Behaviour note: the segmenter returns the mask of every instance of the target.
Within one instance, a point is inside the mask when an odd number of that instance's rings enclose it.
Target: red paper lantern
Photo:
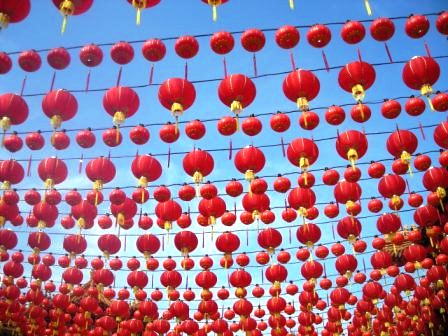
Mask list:
[[[314,192],[311,188],[296,187],[295,189],[292,189],[288,195],[288,203],[291,207],[299,212],[301,216],[306,217],[306,210],[314,206],[316,200],[316,196]]]
[[[317,24],[310,27],[307,33],[307,40],[310,45],[316,48],[322,48],[326,46],[331,40],[331,30],[326,26],[321,24]]]
[[[226,232],[221,233],[216,239],[215,243],[216,247],[220,252],[224,253],[226,260],[231,257],[231,254],[236,251],[239,247],[240,245],[240,241],[239,237],[235,234],[231,232],[226,231]]]
[[[216,53],[220,55],[224,55],[232,51],[234,47],[235,42],[233,37],[229,32],[223,31],[218,32],[214,33],[210,39],[210,46],[212,50]]]
[[[374,20],[371,24],[370,29],[371,36],[377,41],[384,42],[389,40],[394,35],[395,31],[395,26],[392,20],[388,18],[379,18]]]
[[[296,138],[288,145],[287,152],[287,156],[289,161],[294,165],[299,167],[302,171],[306,172],[311,165],[316,161],[319,155],[319,150],[317,146],[314,141],[304,138]]]
[[[176,40],[174,48],[177,55],[182,58],[187,59],[194,58],[192,57],[196,56],[199,50],[199,45],[196,38],[192,36],[181,36]]]
[[[440,75],[440,69],[439,65],[433,58],[424,56],[416,56],[406,63],[403,69],[402,74],[402,78],[405,84],[410,88],[416,90],[420,90],[421,94],[429,97],[432,93],[433,90],[432,87],[438,79]],[[429,104],[432,107],[430,100],[428,99]]]
[[[155,209],[155,212],[158,218],[160,218],[163,222],[163,228],[169,231],[172,226],[172,222],[174,222],[180,217],[182,213],[182,209],[180,205],[176,201],[172,200],[166,200],[168,201],[158,203]]]
[[[184,230],[177,233],[176,234],[174,240],[175,247],[181,252],[182,256],[186,257],[189,253],[193,252],[197,247],[198,243],[198,239],[196,235],[192,232],[187,230]]]
[[[278,46],[284,49],[291,49],[297,46],[298,42],[299,44],[300,36],[299,31],[295,27],[290,25],[286,25],[286,26],[281,27],[276,31],[275,35],[275,39]]]
[[[17,1],[3,1],[0,5],[0,29],[8,28],[7,27],[9,23],[17,23],[25,19],[29,14],[31,7],[30,0],[19,0]]]
[[[212,156],[206,151],[199,149],[195,149],[187,154],[186,154],[183,160],[183,167],[185,172],[193,178],[193,182],[198,186],[202,182],[204,177],[208,176],[213,170],[214,166],[214,161]]]
[[[166,47],[163,41],[159,39],[149,39],[143,44],[142,49],[142,53],[145,58],[146,59],[151,62],[157,62],[163,59],[166,53]]]
[[[302,111],[307,111],[309,108],[309,101],[313,100],[318,94],[320,90],[320,83],[318,79],[311,71],[299,69],[288,74],[285,78],[283,82],[283,91],[286,97],[297,104],[297,107]]]
[[[447,121],[443,121],[434,129],[433,138],[436,144],[440,147],[446,149],[448,149],[448,123]]]
[[[28,50],[21,53],[20,54],[18,60],[19,65],[21,69],[27,72],[34,72],[40,69],[42,61],[40,55],[34,50]]]
[[[71,59],[69,52],[63,47],[57,47],[59,48],[54,48],[49,51],[47,55],[47,61],[48,63],[53,69],[58,70],[62,70],[66,68],[67,68],[70,63]]]
[[[11,70],[12,66],[12,61],[10,57],[4,52],[0,52],[0,74],[5,74],[9,72]]]
[[[21,96],[11,93],[7,93],[0,95],[0,126],[5,133],[9,129],[11,125],[17,125],[21,124],[26,121],[29,111],[28,106],[25,100]]]
[[[436,20],[436,27],[439,32],[444,35],[448,35],[448,11],[443,11],[445,12],[440,13]]]
[[[62,89],[61,89],[48,92],[42,101],[42,109],[46,116],[50,118],[51,124],[55,130],[60,127],[63,121],[71,120],[77,113],[78,105],[76,98],[69,92]]]
[[[356,61],[348,64],[343,67],[340,71],[338,77],[338,81],[341,88],[347,92],[351,92],[354,98],[358,101],[362,101],[365,97],[365,90],[369,89],[373,84],[375,80],[376,76],[376,72],[372,65],[368,63],[361,61]]]
[[[206,131],[205,125],[199,120],[197,119],[191,121],[186,124],[185,128],[185,132],[188,137],[194,140],[199,140],[205,135]]]
[[[123,41],[121,41],[116,43],[112,46],[110,51],[110,55],[113,61],[120,65],[124,65],[129,63],[133,60],[134,56],[134,50],[132,46],[132,45],[127,42]]]
[[[216,219],[220,217],[225,213],[226,209],[226,205],[224,200],[220,196],[216,196],[209,199],[203,199],[199,202],[198,207],[199,213],[204,216],[208,218],[208,224],[212,225],[216,223]]]
[[[321,232],[320,227],[313,223],[304,223],[303,225],[299,226],[296,232],[296,237],[298,241],[302,244],[306,245],[309,249],[311,248],[320,240],[321,236]]]
[[[150,155],[140,155],[134,158],[132,162],[131,167],[132,172],[137,179],[139,179],[139,186],[146,188],[149,182],[153,182],[157,180],[161,176],[162,172],[162,168],[160,163],[157,159]]]
[[[143,234],[145,235],[141,235],[137,238],[136,245],[137,249],[143,254],[146,259],[150,258],[153,255],[159,250],[161,245],[160,241],[155,235],[151,234]]]
[[[406,184],[403,178],[399,175],[393,174],[389,174],[391,175],[386,175],[381,178],[378,184],[378,190],[382,196],[386,198],[390,198],[393,206],[395,207],[399,205],[401,201],[400,196],[404,193],[406,188]]]
[[[88,44],[90,45],[86,45],[80,49],[79,57],[81,61],[85,66],[90,67],[95,67],[99,65],[102,61],[103,57],[103,52],[101,48],[94,44]]]
[[[188,109],[193,104],[196,97],[196,92],[194,87],[192,83],[185,79],[177,78],[171,78],[162,83],[163,84],[159,87],[158,96],[159,100],[162,105],[172,113],[175,118],[177,124],[178,117],[182,115],[184,111]]]
[[[386,145],[388,152],[396,158],[400,158],[400,160],[408,166],[408,169],[411,169],[410,162],[411,164],[411,156],[416,150],[418,145],[418,141],[416,135],[410,131],[406,130],[397,130],[388,137]]]
[[[401,112],[401,105],[398,101],[394,100],[390,100],[388,99],[382,104],[381,108],[381,112],[384,117],[388,119],[393,119],[397,117],[398,117]]]
[[[260,30],[256,29],[248,29],[242,34],[241,39],[241,43],[244,49],[248,51],[248,52],[252,52],[254,53],[259,51],[264,47],[266,40],[264,33]]]
[[[364,25],[361,22],[357,21],[352,21],[348,20],[342,27],[341,32],[341,37],[346,43],[351,44],[356,44],[360,42],[364,39],[366,32]]]
[[[234,158],[234,162],[235,166],[241,173],[245,174],[245,180],[252,181],[257,173],[262,170],[265,164],[265,157],[262,151],[256,147],[252,146],[246,146],[238,151]]]
[[[250,105],[254,100],[256,96],[256,89],[255,85],[251,79],[246,76],[242,74],[234,74],[226,77],[221,81],[218,90],[218,94],[220,99],[222,103],[230,107],[231,111],[236,114],[237,118],[244,108]]]
[[[67,17],[73,15],[79,15],[84,13],[89,10],[93,3],[93,0],[52,0],[54,5],[58,8],[60,12],[63,17],[63,21],[61,29],[61,32],[64,33],[66,29],[67,21]]]
[[[66,179],[68,174],[68,170],[65,162],[60,159],[56,157],[51,157],[41,160],[38,166],[38,172],[39,176],[44,183],[46,188],[52,188],[56,185],[62,183]]]
[[[406,21],[405,26],[405,31],[408,36],[414,39],[417,39],[423,37],[429,30],[430,25],[429,21],[426,16],[422,15],[410,15]]]
[[[102,190],[103,184],[108,183],[114,179],[116,172],[115,166],[111,160],[105,157],[99,157],[89,161],[86,166],[86,174],[89,179],[94,183],[93,189],[96,191]]]
[[[128,87],[116,86],[108,90],[103,97],[103,106],[107,113],[113,117],[113,121],[114,125],[119,126],[123,124],[126,118],[133,116],[137,112],[140,103],[139,98],[136,92],[132,89]]]
[[[348,130],[338,135],[336,142],[336,149],[338,153],[341,157],[350,161],[353,167],[356,161],[364,156],[368,148],[368,144],[366,136],[362,133],[356,130]]]

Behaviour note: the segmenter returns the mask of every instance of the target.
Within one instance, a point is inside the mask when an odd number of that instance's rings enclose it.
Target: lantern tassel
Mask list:
[[[281,142],[282,154],[284,158],[286,154],[285,150],[285,146],[283,137],[281,137]]]
[[[217,6],[215,5],[213,5],[212,8],[213,21],[216,22],[217,20]]]
[[[139,26],[141,22],[141,8],[137,8],[136,19],[136,25]]]
[[[81,154],[81,156],[79,160],[78,173],[79,174],[81,174],[82,170],[83,162],[83,154]]]
[[[53,74],[50,87],[50,91],[52,91],[54,87],[56,76],[56,71],[54,71]]]
[[[430,98],[431,93],[432,95],[433,90],[431,85],[427,84],[426,84],[422,86],[420,91],[422,95],[424,95],[427,99],[429,105],[431,109],[431,111],[434,111],[434,108],[432,102]]]
[[[325,67],[327,72],[331,71],[330,70],[329,64],[327,58],[327,57],[324,51],[322,49],[322,55]]]
[[[367,12],[368,16],[371,16],[372,14],[371,7],[368,0],[364,0],[365,7]]]
[[[168,169],[170,167],[171,155],[171,149],[169,144],[168,151],[167,165]]]
[[[229,152],[228,159],[231,160],[232,160],[232,154],[233,150],[232,141],[230,138],[229,143]]]
[[[296,66],[293,52],[291,50],[290,54],[290,58],[293,72],[294,71],[296,70]]]
[[[31,166],[32,160],[32,156],[31,154],[28,161],[27,172],[27,177],[31,176]]]
[[[154,64],[151,65],[149,80],[149,85],[150,87],[153,83],[154,68]]]
[[[256,59],[256,55],[254,52],[253,57],[253,63],[254,73],[254,77],[258,77],[257,63]]]
[[[64,34],[66,30],[67,22],[67,15],[64,15],[63,18],[63,20],[61,28],[61,34]]]
[[[385,48],[389,61],[392,65],[393,61],[392,57],[391,54],[391,53],[387,44],[388,43],[384,43]]]
[[[20,96],[23,96],[26,85],[27,80],[27,76],[25,76],[22,82],[21,90],[20,92]]]
[[[294,10],[294,0],[289,0],[289,6],[291,10]]]
[[[419,123],[419,127],[422,137],[423,140],[426,140],[426,138],[423,127],[420,121]]]
[[[224,77],[227,77],[227,64],[226,59],[227,58],[223,57],[223,63],[224,73]]]
[[[188,78],[188,62],[185,62],[184,71],[184,77],[186,81]]]
[[[85,92],[87,93],[89,90],[90,79],[91,75],[91,71],[89,70],[87,75],[86,80]]]
[[[428,57],[432,58],[430,50],[428,45],[427,42],[424,42],[425,51],[426,51]]]
[[[124,67],[120,66],[119,71],[117,77],[116,86],[119,86],[121,81],[122,74],[122,70],[123,68]]]

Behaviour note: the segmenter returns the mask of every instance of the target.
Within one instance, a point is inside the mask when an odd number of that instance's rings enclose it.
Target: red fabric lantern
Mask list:
[[[0,126],[5,133],[9,129],[11,125],[18,125],[23,123],[27,119],[29,111],[28,106],[25,100],[21,96],[11,93],[7,93],[0,95]]]
[[[320,240],[321,236],[321,232],[320,227],[313,223],[304,223],[304,224],[298,227],[296,234],[297,239],[300,243],[305,245],[310,249]]]
[[[213,170],[214,166],[214,160],[212,156],[206,151],[199,149],[195,149],[184,156],[183,163],[183,167],[185,172],[193,178],[193,182],[198,186],[202,182],[204,177],[208,176]]]
[[[246,76],[242,74],[231,74],[233,75],[226,76],[220,83],[218,90],[218,94],[220,99],[222,103],[228,106],[232,112],[236,115],[237,119],[237,127],[238,125],[238,117],[244,108],[250,105],[254,100],[256,96],[256,89],[255,85],[251,79]]]
[[[12,66],[12,62],[10,57],[4,52],[0,52],[0,74],[5,74],[9,72],[11,70]]]
[[[224,55],[232,51],[234,47],[235,42],[233,37],[229,32],[223,31],[218,32],[214,33],[210,39],[210,46],[212,50],[216,53],[220,55]]]
[[[42,61],[40,55],[34,50],[28,50],[21,53],[20,54],[18,60],[19,65],[21,69],[27,72],[34,72],[40,69]]]
[[[364,156],[368,148],[368,144],[366,136],[362,133],[356,130],[348,130],[338,135],[336,142],[336,149],[338,153],[341,157],[350,161],[353,168],[356,161]]]
[[[448,149],[448,121],[444,121],[435,127],[433,134],[433,138],[436,144],[440,147],[444,149]]]
[[[133,159],[131,166],[132,173],[139,181],[139,186],[146,188],[149,182],[153,182],[157,180],[161,176],[162,172],[162,168],[160,163],[157,159],[150,155],[139,155]]]
[[[316,48],[322,48],[326,46],[331,40],[331,30],[326,26],[321,24],[317,24],[310,27],[307,33],[307,40],[310,45]]]
[[[394,35],[395,31],[395,27],[394,23],[391,19],[387,18],[379,18],[372,21],[370,28],[370,32],[372,37],[377,41],[385,42],[386,41],[390,39]]]
[[[296,187],[295,189],[292,189],[288,195],[288,202],[291,207],[299,212],[300,215],[304,217],[306,216],[306,210],[314,206],[316,200],[316,196],[314,192],[311,188]]]
[[[219,251],[223,253],[226,258],[226,260],[231,257],[231,254],[236,251],[239,247],[240,245],[240,241],[239,237],[235,234],[231,232],[226,231],[226,232],[221,233],[216,239],[215,243],[216,247]]]
[[[396,158],[400,158],[402,162],[408,165],[408,169],[411,170],[411,156],[416,150],[418,145],[418,141],[416,135],[410,131],[406,130],[397,130],[388,137],[386,145],[388,152]]]
[[[54,5],[58,8],[60,12],[63,17],[63,21],[61,29],[61,32],[64,33],[66,29],[67,21],[67,17],[73,15],[79,15],[84,13],[89,10],[93,3],[93,0],[52,0]]]
[[[95,67],[99,65],[102,61],[103,59],[103,52],[101,48],[94,44],[90,44],[85,46],[80,49],[79,57],[81,61],[85,66],[90,67]]]
[[[116,86],[108,90],[103,97],[103,106],[107,113],[113,117],[113,121],[114,125],[119,126],[123,124],[126,118],[133,116],[137,112],[140,103],[139,98],[136,92],[132,89],[128,87]]]
[[[161,245],[159,240],[155,235],[151,234],[145,234],[138,237],[136,242],[136,246],[139,251],[143,254],[146,259],[155,254],[159,250]]]
[[[355,242],[356,238],[360,236],[362,228],[360,221],[358,219],[351,216],[347,216],[349,217],[345,217],[338,221],[337,227],[337,231],[338,235],[344,239],[346,239],[351,243],[353,244]]]
[[[282,48],[285,49],[291,49],[297,46],[298,42],[299,44],[300,36],[299,31],[295,27],[290,25],[286,25],[286,26],[281,27],[276,31],[275,36],[276,43]]]
[[[256,78],[258,74],[255,53],[259,51],[265,46],[266,40],[264,33],[260,30],[256,29],[247,29],[241,36],[241,43],[243,47],[246,51],[254,53],[253,60],[254,70],[254,74]]]
[[[182,213],[182,209],[180,205],[176,201],[172,200],[168,200],[157,204],[155,211],[156,215],[163,221],[163,228],[169,231],[172,226],[172,222],[174,222],[180,217]]]
[[[97,215],[97,209],[95,205],[90,203],[86,200],[84,200],[79,203],[71,207],[71,211],[72,217],[76,219],[79,229],[89,229],[93,227],[94,221]]]
[[[174,48],[177,55],[182,58],[187,59],[194,58],[192,57],[196,56],[199,50],[199,45],[196,38],[192,36],[181,36],[176,40]]]
[[[424,56],[416,56],[406,63],[403,69],[402,74],[402,78],[405,84],[410,88],[416,90],[420,90],[421,94],[426,96],[430,105],[433,110],[432,104],[429,98],[433,91],[432,87],[438,79],[440,75],[440,66],[433,58]]]
[[[358,101],[362,101],[365,97],[365,90],[369,89],[373,84],[375,80],[376,76],[376,72],[372,65],[368,63],[360,61],[356,61],[350,63],[346,65],[341,69],[339,73],[338,80],[340,87],[347,92],[351,92],[354,98]]]
[[[177,78],[171,78],[162,83],[163,84],[159,87],[158,96],[159,100],[162,105],[167,109],[171,111],[176,120],[176,126],[178,119],[183,113],[186,110],[194,103],[196,96],[196,92],[194,87],[192,83],[185,79]]]
[[[134,50],[132,46],[132,45],[127,42],[123,41],[121,41],[116,43],[112,46],[110,51],[110,55],[113,61],[120,65],[124,65],[130,63],[134,57]]]
[[[9,23],[17,23],[25,19],[29,14],[31,7],[30,0],[19,0],[17,1],[3,1],[0,5],[0,29],[8,28],[7,27]]]
[[[47,55],[47,61],[48,63],[53,69],[58,70],[62,70],[66,68],[67,68],[70,63],[71,59],[69,52],[64,47],[60,47],[58,48],[54,48],[49,51]]]
[[[176,234],[174,240],[175,247],[181,252],[182,256],[186,257],[189,253],[193,252],[197,247],[198,243],[198,239],[196,235],[192,232],[187,230],[184,230],[177,233]]]
[[[348,210],[360,199],[362,194],[362,190],[359,184],[355,182],[349,182],[344,180],[337,183],[334,189],[334,196],[337,202],[340,203],[345,204]]]
[[[166,53],[166,49],[165,45],[163,41],[158,39],[149,39],[143,44],[142,49],[142,53],[143,55],[148,61],[153,62],[157,62],[163,59]]]
[[[60,88],[59,90],[51,91],[46,95],[42,101],[42,109],[46,116],[51,119],[51,124],[55,130],[60,127],[63,121],[71,120],[77,113],[78,105],[76,98],[69,92]]]
[[[256,147],[252,146],[247,146],[244,148],[239,150],[235,156],[234,161],[235,166],[240,172],[245,174],[245,180],[252,181],[257,173],[262,170],[265,164],[265,157],[262,151]]]
[[[405,26],[405,31],[408,36],[414,39],[417,39],[423,37],[429,30],[430,25],[429,21],[426,16],[422,15],[410,15],[406,21]]]
[[[277,230],[273,228],[262,229],[258,234],[257,239],[258,245],[266,250],[271,256],[274,252],[275,254],[275,249],[279,247],[281,245],[282,241],[282,237],[281,233]]]
[[[382,196],[386,198],[390,198],[393,205],[395,208],[401,202],[400,197],[405,191],[406,187],[406,184],[403,178],[399,175],[393,174],[389,174],[391,175],[386,175],[381,178],[378,184],[378,190]]]
[[[299,69],[288,74],[285,78],[283,82],[283,91],[286,97],[297,104],[297,107],[302,111],[308,111],[309,107],[308,102],[314,99],[318,94],[320,90],[320,83],[318,79],[311,71]]]
[[[89,179],[94,183],[93,189],[96,191],[102,190],[103,184],[108,183],[114,179],[116,172],[115,166],[111,160],[105,157],[99,157],[89,161],[86,166],[86,174]]]
[[[311,165],[316,161],[319,155],[319,150],[317,146],[314,141],[306,138],[295,138],[288,146],[287,151],[287,155],[288,159],[293,165],[298,166],[305,173]]]
[[[443,11],[445,12],[440,13],[436,21],[436,27],[439,32],[444,35],[448,35],[448,11]]]
[[[216,219],[220,217],[225,213],[226,209],[226,203],[220,196],[216,196],[210,199],[203,199],[199,202],[198,207],[199,213],[208,218],[208,222],[212,225],[216,223]]]
[[[364,39],[366,32],[365,28],[361,22],[357,21],[348,21],[342,26],[341,33],[341,37],[346,43],[351,44],[356,44],[360,42]]]
[[[15,160],[11,159],[9,160],[0,161],[0,181],[3,183],[2,188],[8,190],[11,186],[11,185],[20,183],[24,177],[24,170],[20,163]]]
[[[39,176],[44,183],[46,188],[52,188],[56,185],[63,182],[67,178],[68,172],[67,166],[64,161],[55,157],[51,157],[42,160],[39,164],[38,168],[38,172]]]

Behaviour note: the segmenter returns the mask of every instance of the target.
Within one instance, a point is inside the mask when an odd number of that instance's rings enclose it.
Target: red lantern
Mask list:
[[[356,130],[348,130],[338,135],[336,142],[336,149],[338,153],[341,157],[350,161],[353,168],[356,161],[364,156],[368,148],[368,144],[366,136],[362,133]]]
[[[199,120],[197,119],[191,121],[186,124],[185,128],[185,132],[188,137],[194,140],[199,140],[205,135],[206,131],[205,125]]]
[[[401,105],[398,101],[394,100],[390,100],[388,99],[382,104],[381,108],[381,112],[384,117],[388,119],[393,119],[397,117],[398,117],[401,112]]]
[[[216,196],[210,199],[203,199],[199,202],[198,207],[200,214],[208,218],[208,223],[212,225],[216,223],[216,219],[220,217],[225,213],[226,209],[226,205],[224,200],[220,196]]]
[[[21,69],[27,72],[34,72],[40,69],[42,61],[40,55],[34,50],[28,50],[21,53],[20,54],[18,60],[19,65]]]
[[[155,209],[155,212],[158,218],[160,218],[163,222],[163,228],[168,231],[172,228],[172,222],[174,222],[180,217],[182,213],[182,209],[180,205],[176,201],[172,200],[168,200],[164,202],[158,203]]]
[[[23,123],[27,119],[29,111],[28,106],[25,100],[21,96],[11,93],[8,93],[0,95],[0,126],[5,133],[9,129],[11,125],[18,125]]]
[[[183,163],[183,167],[185,172],[193,178],[193,182],[198,186],[202,182],[204,177],[208,176],[213,170],[214,166],[214,160],[212,156],[206,151],[199,149],[195,149],[184,156]]]
[[[71,213],[76,220],[80,230],[83,229],[89,229],[93,227],[94,221],[97,215],[97,207],[86,200],[84,200],[79,203],[71,207]],[[101,219],[98,224],[105,220]],[[106,215],[104,218],[110,220]]]
[[[112,46],[110,51],[110,55],[113,61],[120,65],[124,65],[130,63],[134,57],[134,50],[132,46],[132,45],[127,42],[123,41],[121,41],[116,43]]]
[[[276,30],[275,37],[276,42],[281,48],[286,49],[291,49],[295,47],[296,47],[299,42],[300,38],[300,36],[299,32],[296,27],[290,25],[286,25]]]
[[[304,223],[304,224],[298,227],[296,234],[297,239],[300,243],[305,245],[310,249],[320,240],[321,236],[321,232],[320,227],[313,223]]]
[[[344,239],[346,239],[352,244],[354,243],[356,239],[361,233],[362,227],[360,222],[357,218],[350,216],[348,216],[338,221],[337,227],[337,231],[338,235]]]
[[[389,174],[391,175],[386,175],[381,178],[378,184],[378,190],[382,196],[386,198],[390,198],[393,206],[396,207],[399,205],[401,201],[400,196],[404,193],[406,188],[406,184],[403,178],[399,175],[393,174]]]
[[[241,43],[243,47],[246,51],[254,53],[253,60],[254,70],[254,74],[256,78],[258,74],[255,53],[259,51],[264,47],[266,40],[264,33],[260,30],[256,29],[247,29],[241,36]]]
[[[307,36],[307,40],[310,45],[316,48],[322,48],[326,46],[331,40],[332,35],[330,30],[327,26],[320,24],[315,24],[308,29]],[[326,55],[322,49],[322,55],[327,72],[330,70]]]
[[[63,182],[67,178],[68,172],[67,167],[64,161],[55,157],[51,157],[42,160],[39,164],[38,168],[38,172],[39,176],[44,183],[46,188],[52,188],[56,185]]]
[[[295,138],[288,146],[287,151],[287,155],[288,159],[293,165],[298,166],[305,173],[311,165],[316,161],[319,155],[319,150],[317,146],[314,141],[304,138]],[[304,182],[307,184],[307,181]],[[306,174],[305,179],[306,181]]]
[[[137,111],[139,107],[139,98],[137,94],[133,89],[127,87],[117,86],[108,90],[103,97],[103,106],[107,113],[113,117],[113,121],[114,125],[119,126],[123,124],[126,118],[133,116]]]
[[[231,254],[236,251],[239,247],[240,245],[240,241],[239,237],[235,234],[231,232],[226,231],[226,232],[221,233],[217,238],[215,243],[216,247],[220,252],[224,253],[224,255],[227,261],[230,257],[231,259]]]
[[[266,250],[271,256],[275,253],[275,249],[279,247],[281,245],[282,241],[282,237],[281,233],[277,230],[273,228],[262,229],[258,234],[257,239],[258,245]]]
[[[78,145],[83,148],[90,148],[95,144],[96,140],[95,134],[88,128],[89,129],[79,131],[76,135],[75,139]]]
[[[78,105],[76,98],[69,92],[60,88],[59,90],[51,91],[47,94],[42,101],[42,109],[46,116],[51,119],[51,124],[55,130],[60,127],[63,121],[71,120],[77,113]]]
[[[331,125],[335,126],[339,125],[343,123],[345,119],[345,112],[341,107],[333,105],[326,110],[325,115],[325,120]]]
[[[302,111],[308,111],[309,107],[308,102],[314,99],[318,95],[320,88],[320,83],[318,79],[311,71],[299,69],[288,74],[285,78],[283,82],[283,91],[287,98],[296,103],[298,108]]]
[[[54,48],[49,51],[47,55],[47,61],[48,63],[53,69],[58,70],[62,70],[66,68],[67,68],[70,63],[71,59],[69,52],[64,47],[60,47],[58,48]]]
[[[429,21],[426,16],[422,15],[410,15],[406,21],[405,26],[405,31],[408,36],[414,39],[417,39],[423,37],[429,30],[430,25]]]
[[[247,146],[244,148],[239,150],[235,156],[234,161],[235,166],[240,172],[245,174],[245,179],[248,181],[252,181],[257,173],[262,170],[265,164],[265,157],[262,151],[256,147],[252,146]]]
[[[214,33],[210,39],[210,46],[212,50],[216,53],[220,55],[224,55],[232,51],[234,47],[235,42],[233,37],[229,32],[223,31],[218,32]]]
[[[379,18],[374,20],[371,24],[370,29],[371,36],[377,41],[385,42],[386,41],[390,39],[394,35],[395,31],[395,26],[392,20],[388,18]]]
[[[402,74],[402,78],[405,84],[410,88],[416,90],[420,90],[421,94],[426,96],[431,107],[433,110],[432,104],[429,98],[433,91],[432,87],[438,79],[440,75],[440,68],[438,63],[434,59],[430,57],[420,56],[416,56],[406,63],[403,69]]]
[[[31,4],[29,0],[20,0],[18,1],[3,1],[0,5],[0,29],[6,29],[9,23],[17,23],[23,20],[27,17],[29,13],[31,8]]]
[[[146,259],[150,258],[153,255],[159,250],[161,245],[159,240],[155,235],[151,234],[143,234],[145,235],[141,235],[137,238],[136,245],[137,249],[143,254]]]
[[[114,179],[116,172],[115,166],[111,160],[105,157],[99,157],[89,161],[86,166],[86,174],[89,179],[94,183],[93,187],[96,192],[102,189],[104,183],[108,183]]]
[[[94,44],[90,44],[81,48],[79,55],[81,61],[85,66],[90,67],[95,67],[99,65],[102,61],[103,57],[103,54],[102,49]]]
[[[52,0],[54,5],[58,8],[60,12],[63,17],[63,21],[61,29],[61,32],[64,33],[66,29],[67,21],[67,17],[73,15],[79,15],[84,13],[89,10],[93,3],[93,0]]]
[[[368,63],[361,61],[356,61],[350,63],[346,65],[341,69],[339,73],[338,80],[340,87],[347,92],[351,92],[354,98],[358,101],[362,101],[365,97],[365,90],[369,89],[373,84],[375,80],[376,76],[376,72],[372,65]]]
[[[185,79],[177,78],[171,78],[162,83],[163,84],[159,87],[158,96],[159,100],[162,105],[167,109],[171,111],[176,120],[176,126],[178,119],[183,113],[186,110],[193,104],[196,97],[196,92],[194,87],[192,83]],[[176,128],[177,131],[177,125]]]
[[[417,138],[413,132],[406,130],[397,130],[388,137],[386,145],[388,152],[396,158],[400,158],[403,163],[407,164],[409,171],[411,168],[411,155],[416,151],[418,144]]]
[[[288,195],[288,202],[290,206],[294,209],[298,211],[301,216],[306,217],[307,213],[307,209],[313,207],[316,201],[316,196],[314,192],[311,188],[305,188],[297,187],[294,189],[292,189]]]
[[[346,43],[351,44],[356,44],[360,42],[364,39],[366,32],[365,28],[361,22],[357,21],[352,21],[348,20],[342,27],[341,32],[341,37]]]
[[[436,144],[440,147],[444,149],[448,149],[448,123],[447,121],[443,121],[434,129],[433,138]]]
[[[132,174],[139,180],[139,186],[146,188],[149,182],[154,182],[160,177],[162,173],[162,169],[161,165],[157,159],[150,155],[140,155],[133,159],[131,166]]]
[[[436,27],[439,32],[444,35],[448,35],[448,11],[443,11],[445,12],[440,13],[436,21]]]
[[[194,58],[192,57],[196,56],[199,50],[199,45],[196,38],[192,36],[181,36],[176,40],[174,48],[177,55],[182,58],[187,59]]]
[[[174,239],[174,243],[177,249],[181,252],[182,256],[186,257],[189,253],[193,252],[197,247],[198,243],[198,239],[196,235],[192,232],[187,230],[184,230],[177,233],[176,234]]]
[[[225,77],[220,83],[218,90],[218,94],[220,99],[222,103],[230,107],[230,109],[236,116],[238,121],[238,117],[244,108],[250,105],[254,101],[256,94],[256,89],[255,85],[251,79],[242,74],[234,74]]]
[[[9,72],[11,70],[12,66],[12,62],[10,57],[4,52],[0,52],[0,74],[5,74]]]

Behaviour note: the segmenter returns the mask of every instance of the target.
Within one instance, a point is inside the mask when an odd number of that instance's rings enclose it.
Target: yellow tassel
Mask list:
[[[203,179],[203,176],[201,172],[197,171],[196,171],[193,176],[193,180],[195,184],[197,184],[202,183]]]
[[[364,0],[365,5],[368,16],[371,16],[372,14],[371,8],[368,0]]]
[[[307,99],[304,97],[299,97],[296,102],[298,109],[302,111],[308,111],[309,107],[309,105]]]
[[[349,160],[353,169],[355,168],[355,163],[358,159],[358,154],[356,150],[352,148],[350,148],[347,153],[347,157]]]
[[[172,223],[169,221],[165,221],[164,224],[164,228],[165,230],[170,231],[172,227]]]
[[[120,111],[117,111],[114,113],[113,120],[114,125],[122,125],[124,123],[126,116],[124,112]]]
[[[217,20],[217,6],[215,5],[212,6],[213,17],[213,21],[216,22]]]
[[[407,151],[403,151],[400,157],[401,161],[407,164],[408,166],[408,171],[410,176],[413,177],[413,175],[411,163],[411,156]]]
[[[250,181],[252,181],[254,178],[255,177],[254,172],[253,170],[247,170],[245,173],[245,180]]]
[[[363,86],[360,84],[356,84],[356,85],[352,87],[352,94],[354,98],[358,101],[362,101],[365,97],[365,92]]]
[[[61,34],[63,34],[65,32],[67,24],[67,16],[69,15],[73,15],[73,14],[75,10],[75,6],[72,0],[64,0],[60,5],[60,12],[63,16],[63,21],[61,29]]]
[[[430,96],[433,92],[432,86],[428,84],[426,84],[422,86],[420,91],[422,95],[426,96],[428,103],[431,109],[431,111],[434,111],[434,108],[432,102],[430,98]]]
[[[58,129],[61,126],[62,122],[62,117],[59,115],[53,115],[51,118],[50,122],[52,126],[54,129]]]
[[[4,130],[2,131],[6,131],[9,130],[11,125],[11,121],[10,118],[5,116],[6,117],[1,118],[0,121],[0,127]]]
[[[146,188],[148,186],[148,182],[147,177],[143,176],[141,176],[139,180],[138,186],[144,188]]]
[[[4,13],[0,13],[0,28],[3,29],[7,28],[10,20],[8,15]]]
[[[50,177],[49,179],[46,179],[44,183],[45,188],[47,189],[51,189],[53,186],[53,181]]]
[[[239,123],[239,115],[237,114],[235,118],[236,120],[236,131],[239,131],[240,128]]]
[[[289,0],[289,6],[291,10],[294,10],[294,0]]]
[[[397,210],[397,206],[400,204],[401,200],[400,196],[396,195],[393,195],[391,199],[391,204],[393,205],[395,210]]]
[[[123,213],[118,213],[117,218],[117,223],[121,226],[123,225],[125,221],[125,217],[124,217]]]
[[[238,114],[242,112],[243,107],[240,101],[234,100],[231,104],[230,108],[232,112],[238,115]]]
[[[136,18],[136,25],[140,25],[141,19],[141,9],[139,8],[137,9]]]
[[[2,189],[5,190],[9,190],[11,187],[11,183],[8,181],[4,181],[2,185]]]
[[[101,180],[95,180],[95,181],[93,185],[93,189],[96,190],[101,190],[103,186],[103,184]]]
[[[171,108],[171,112],[175,115],[181,115],[183,112],[183,108],[182,104],[176,102],[172,104]]]
[[[307,170],[309,166],[309,162],[308,158],[304,157],[300,157],[299,162],[299,168],[303,170],[304,171],[306,171]]]

